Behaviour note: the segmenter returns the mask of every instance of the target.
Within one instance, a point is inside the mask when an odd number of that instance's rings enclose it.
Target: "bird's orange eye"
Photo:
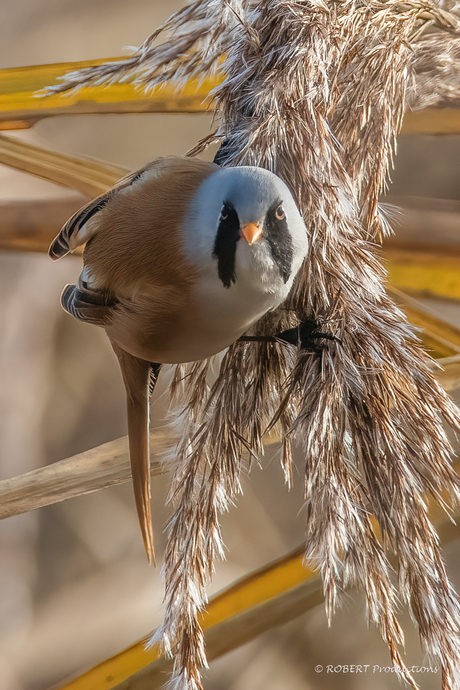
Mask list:
[[[284,209],[282,205],[279,205],[276,210],[275,213],[275,215],[278,220],[282,220],[285,219],[285,213]]]

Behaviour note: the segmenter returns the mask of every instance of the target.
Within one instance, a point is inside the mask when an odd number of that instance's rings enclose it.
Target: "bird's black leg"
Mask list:
[[[332,333],[321,329],[325,322],[315,319],[306,319],[295,327],[279,333],[274,337],[279,341],[298,346],[303,350],[318,353],[321,349],[318,345],[318,340],[323,339],[340,342],[340,339]]]
[[[306,319],[295,327],[281,332],[273,336],[242,336],[239,340],[243,342],[249,342],[253,341],[262,342],[282,342],[296,346],[300,346],[302,350],[319,353],[321,349],[317,344],[317,340],[324,339],[332,341],[341,342],[339,338],[330,332],[321,330],[325,322],[315,319]]]

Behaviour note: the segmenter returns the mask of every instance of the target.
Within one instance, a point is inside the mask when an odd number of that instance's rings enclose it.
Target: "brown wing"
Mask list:
[[[177,231],[182,222],[191,198],[203,180],[218,169],[217,165],[192,158],[169,157],[157,159],[136,172],[121,179],[114,188],[94,200],[78,211],[69,219],[51,245],[49,251],[51,258],[58,259],[87,242],[84,255],[85,268],[77,285],[67,285],[61,297],[62,308],[79,320],[106,327],[110,324],[120,298],[127,298],[153,284],[160,296],[165,292],[186,294],[187,286],[193,278],[194,272],[183,256]]]
[[[170,286],[184,289],[187,282],[193,278],[194,271],[183,255],[179,231],[186,219],[191,200],[202,181],[219,168],[214,164],[190,158],[165,158],[155,163],[154,167],[148,168],[131,186],[118,189],[97,215],[98,227],[84,251],[84,261],[94,282],[99,287],[109,287],[119,298],[130,297],[149,286]]]
[[[78,285],[70,284],[66,285],[61,295],[61,304],[65,311],[79,320],[96,325],[106,327],[112,322],[114,308],[118,305],[118,300],[111,293],[106,290],[93,289],[88,287],[80,277]]]
[[[57,260],[87,242],[99,232],[103,218],[102,212],[109,209],[114,201],[118,210],[120,197],[125,200],[133,196],[133,201],[140,200],[153,193],[154,196],[163,196],[155,193],[155,187],[174,184],[173,178],[195,178],[198,183],[195,187],[218,167],[213,164],[192,158],[169,157],[156,159],[137,171],[122,178],[112,189],[98,197],[77,211],[65,224],[51,244],[49,250],[49,255],[53,260]]]
[[[154,167],[157,161],[153,161],[143,168],[127,175],[120,179],[112,189],[96,198],[75,212],[62,228],[49,247],[49,257],[56,261],[86,242],[92,235],[83,231],[86,225],[98,212],[102,210],[118,190],[128,187],[135,183],[149,167]],[[98,224],[91,224],[95,232]]]

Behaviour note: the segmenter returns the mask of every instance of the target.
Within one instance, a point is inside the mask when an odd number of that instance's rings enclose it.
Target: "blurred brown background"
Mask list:
[[[159,572],[146,564],[129,485],[85,496],[0,523],[0,687],[4,690],[40,690],[115,653],[147,633],[161,620],[162,583]],[[114,356],[102,331],[75,321],[60,310],[59,296],[64,283],[73,281],[80,273],[80,259],[69,258],[53,265],[45,255],[0,253],[0,478],[10,477],[71,455],[126,433],[123,388]],[[213,663],[204,685],[209,690],[383,689],[400,687],[396,679],[384,672],[371,673],[373,665],[389,666],[389,656],[377,633],[364,624],[364,602],[360,594],[347,594],[330,630],[321,607]],[[121,55],[125,45],[137,45],[181,3],[175,0],[3,0],[0,9],[0,68]],[[182,154],[209,131],[211,117],[206,115],[66,116],[43,121],[29,131],[11,134],[27,141],[65,152],[94,156],[135,169],[158,155]],[[256,468],[244,482],[244,493],[235,509],[223,518],[228,560],[218,566],[212,591],[295,547],[303,540],[301,457],[294,490],[286,492],[276,452],[266,456],[263,472]],[[460,137],[401,137],[392,193],[460,200],[459,169]],[[0,199],[39,199],[74,194],[48,183],[0,166]],[[169,512],[164,508],[168,479],[162,476],[154,481],[154,517],[160,563],[163,544],[162,530]],[[407,615],[403,614],[409,665],[424,663],[417,636]],[[366,674],[340,674],[314,673],[317,665],[370,665]],[[156,425],[163,423],[165,381],[160,380],[153,412]],[[452,577],[460,585],[457,561],[459,543],[445,549]],[[414,676],[425,690],[440,687],[440,673]],[[458,306],[436,302],[436,309],[460,324]]]

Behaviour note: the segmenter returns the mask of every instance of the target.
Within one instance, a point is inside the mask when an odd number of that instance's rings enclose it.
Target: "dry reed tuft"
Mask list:
[[[325,0],[196,0],[177,12],[128,59],[75,73],[57,90],[134,78],[148,88],[172,78],[179,86],[186,78],[222,69],[228,77],[213,93],[218,129],[191,152],[197,155],[213,139],[223,142],[217,158],[221,165],[253,164],[271,169],[288,183],[304,215],[311,238],[311,250],[288,305],[258,323],[257,334],[272,333],[300,320],[314,319],[337,338],[321,340],[313,352],[267,343],[235,343],[224,355],[215,383],[208,385],[209,361],[178,369],[176,390],[184,406],[176,424],[178,439],[174,454],[175,473],[170,498],[173,508],[165,560],[166,614],[161,633],[164,646],[175,655],[172,689],[198,690],[205,651],[197,615],[204,605],[215,558],[223,555],[218,516],[236,496],[246,456],[261,453],[263,431],[275,424],[284,438],[283,467],[289,479],[293,437],[303,445],[305,457],[305,494],[307,509],[307,556],[322,570],[328,617],[332,616],[339,591],[349,584],[360,584],[366,593],[368,616],[379,628],[401,677],[417,688],[401,657],[403,634],[397,619],[398,592],[407,603],[428,653],[443,666],[443,690],[459,687],[460,649],[458,601],[445,572],[436,534],[428,518],[424,492],[439,496],[442,487],[458,498],[459,481],[451,466],[452,450],[443,428],[443,419],[454,429],[460,429],[460,413],[430,372],[430,361],[400,310],[385,293],[385,274],[377,255],[378,244],[387,227],[379,214],[378,197],[384,187],[405,109],[460,102],[458,8],[453,2]],[[387,558],[388,551],[398,555],[398,586]],[[383,539],[377,540],[370,514],[375,514]]]

